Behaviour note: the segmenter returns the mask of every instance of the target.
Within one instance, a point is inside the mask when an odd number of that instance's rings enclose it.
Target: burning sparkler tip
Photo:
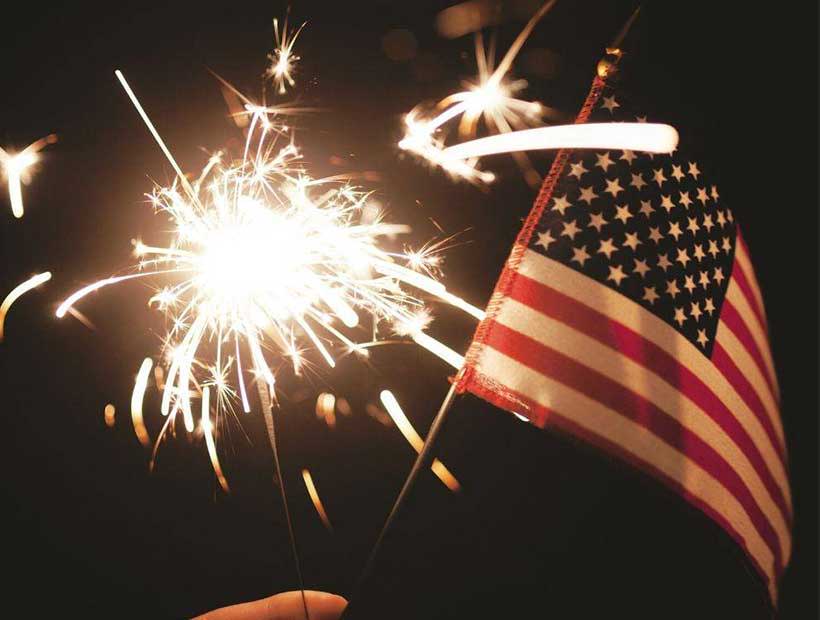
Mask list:
[[[168,214],[174,229],[165,245],[131,240],[137,260],[130,273],[106,278],[77,290],[62,302],[55,313],[61,318],[82,298],[109,285],[141,278],[161,277],[162,284],[147,301],[166,315],[169,327],[160,356],[168,371],[154,376],[161,393],[160,412],[168,418],[156,441],[151,466],[166,429],[173,434],[179,412],[189,434],[197,430],[203,434],[219,484],[227,493],[229,489],[217,457],[216,444],[220,416],[240,397],[244,412],[250,412],[244,377],[249,372],[275,403],[276,364],[269,357],[292,364],[297,377],[307,362],[306,343],[333,369],[336,355],[350,350],[365,358],[372,342],[357,342],[354,330],[363,331],[362,318],[372,317],[372,329],[365,332],[374,340],[383,322],[453,365],[461,364],[461,356],[422,332],[433,319],[416,289],[476,315],[481,312],[448,292],[436,278],[440,264],[435,244],[413,253],[391,251],[386,248],[396,234],[409,232],[408,226],[385,223],[368,193],[334,179],[314,179],[308,175],[290,129],[277,120],[277,108],[258,105],[239,95],[245,107],[236,106],[247,117],[246,141],[240,158],[224,151],[210,155],[199,176],[187,179],[120,71],[114,73],[148,129],[178,176],[169,187],[156,187],[148,199],[156,212]],[[142,415],[142,405],[153,360],[146,358],[136,378],[130,407],[137,440],[147,446],[150,440]],[[302,28],[292,31],[274,21],[280,64],[274,76],[292,87],[292,45]],[[333,419],[333,395],[327,393],[317,405],[327,420]],[[201,410],[195,413],[191,400],[202,398]],[[239,388],[234,392],[231,375]],[[284,71],[283,54],[289,63]]]

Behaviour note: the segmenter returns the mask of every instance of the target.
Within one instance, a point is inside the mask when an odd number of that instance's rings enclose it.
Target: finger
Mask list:
[[[221,608],[196,617],[192,620],[304,620],[304,609],[302,601],[302,595],[300,591],[292,591],[278,594],[259,600]],[[310,620],[337,620],[348,603],[343,597],[329,593],[314,591],[305,591]]]

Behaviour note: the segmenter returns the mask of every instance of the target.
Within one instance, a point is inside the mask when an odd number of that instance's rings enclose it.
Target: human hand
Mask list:
[[[304,609],[301,591],[291,591],[277,594],[260,600],[224,607],[198,616],[191,620],[304,620]],[[348,603],[343,597],[329,593],[314,591],[304,591],[305,594],[310,620],[337,620]]]

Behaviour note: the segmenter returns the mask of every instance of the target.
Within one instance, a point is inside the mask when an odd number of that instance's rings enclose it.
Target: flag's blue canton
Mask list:
[[[577,151],[571,155],[533,236],[530,248],[575,269],[616,290],[643,306],[674,327],[706,354],[710,356],[722,304],[732,269],[736,231],[732,212],[721,203],[717,187],[704,178],[697,162],[678,151],[669,156],[617,151]],[[636,114],[619,92],[607,88],[587,122],[646,121],[645,117]]]

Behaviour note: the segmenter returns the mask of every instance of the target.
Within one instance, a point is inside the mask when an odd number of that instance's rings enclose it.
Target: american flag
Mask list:
[[[718,523],[743,548],[776,602],[777,581],[790,556],[792,509],[776,376],[768,343],[765,310],[747,248],[730,209],[723,204],[717,187],[706,179],[699,163],[677,150],[671,157],[624,151],[559,152],[503,270],[456,382],[459,392],[469,391],[540,426],[554,427],[584,439],[662,481]],[[621,91],[597,77],[576,122],[646,120]]]

